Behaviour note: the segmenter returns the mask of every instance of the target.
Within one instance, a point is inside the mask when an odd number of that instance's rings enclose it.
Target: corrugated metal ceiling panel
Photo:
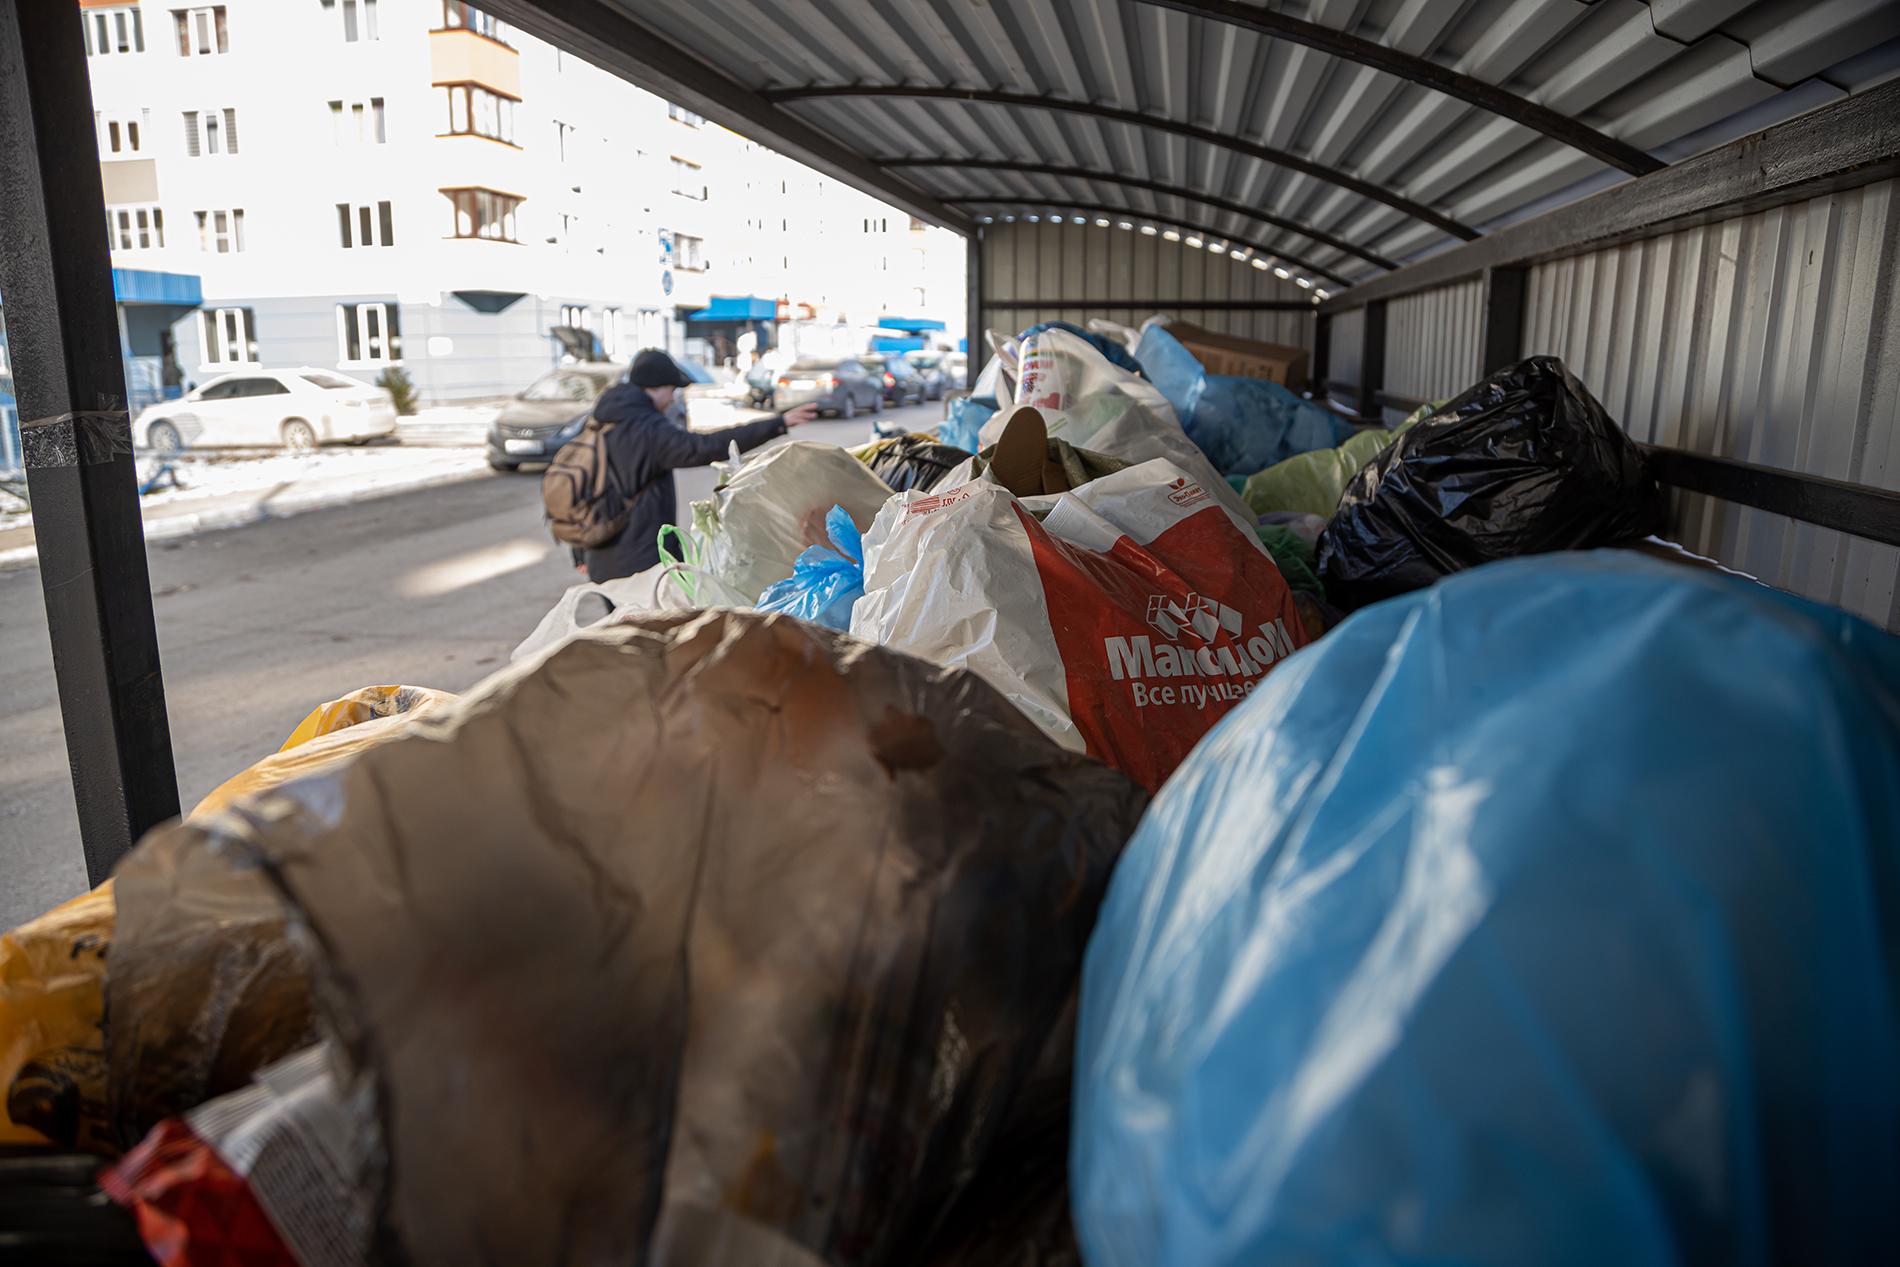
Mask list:
[[[1679,160],[1682,145],[1713,144],[1725,119],[1785,97],[1790,110],[1811,108],[1900,67],[1900,0],[1598,0],[1328,0],[1266,7],[1215,0],[769,0],[599,0],[670,33],[717,72],[754,91],[934,88],[1023,95],[1136,112],[1274,148],[1370,183],[1472,226],[1504,222],[1622,176],[1603,161],[1520,122],[1525,111],[1489,110],[1383,70],[1248,25],[1279,14],[1447,68],[1588,125],[1606,137]],[[1316,175],[1150,127],[1023,105],[882,96],[774,99],[776,106],[870,157],[999,158],[1131,175],[1267,210],[1402,261],[1449,246],[1445,231]],[[1284,228],[1200,207],[1198,226],[1248,238],[1357,280],[1379,266]],[[987,171],[976,180],[937,167],[904,169],[900,177],[924,193],[944,197],[1078,188],[1010,183]],[[1092,185],[1089,200],[1188,220],[1190,206],[1124,187]]]

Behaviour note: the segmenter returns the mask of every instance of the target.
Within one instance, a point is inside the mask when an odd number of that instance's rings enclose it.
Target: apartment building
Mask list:
[[[135,393],[252,364],[328,366],[367,380],[400,365],[426,400],[452,400],[512,393],[572,349],[555,330],[585,329],[613,359],[652,344],[711,357],[771,344],[787,321],[864,332],[888,313],[961,315],[962,242],[532,39],[457,0],[231,0],[215,5],[77,0],[86,34],[114,268],[127,279],[121,318]]]

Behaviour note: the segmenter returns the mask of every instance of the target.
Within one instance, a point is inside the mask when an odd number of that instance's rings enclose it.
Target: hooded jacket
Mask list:
[[[704,465],[721,458],[735,442],[741,451],[748,451],[786,432],[782,414],[712,432],[694,432],[670,419],[654,405],[645,388],[622,382],[602,395],[592,413],[603,423],[613,424],[603,437],[611,476],[633,503],[623,535],[606,547],[584,551],[588,579],[596,583],[643,572],[659,563],[657,536],[662,526],[675,521],[678,506],[673,470]]]

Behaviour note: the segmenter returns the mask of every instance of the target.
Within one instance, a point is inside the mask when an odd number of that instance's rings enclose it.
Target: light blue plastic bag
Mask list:
[[[795,559],[793,575],[766,588],[756,606],[759,611],[784,613],[841,631],[849,631],[853,604],[863,594],[862,539],[858,529],[843,506],[835,506],[826,514],[826,532],[835,549],[810,545]]]
[[[1119,865],[1086,958],[1079,1026],[1072,1164],[1074,1214],[1090,1267],[1306,1264],[1747,1264],[1893,1261],[1900,1225],[1900,1054],[1894,970],[1900,950],[1900,641],[1845,614],[1737,580],[1611,551],[1495,563],[1364,610],[1283,664],[1208,736],[1164,786]]]
[[[1187,433],[1224,475],[1249,475],[1305,451],[1336,446],[1351,437],[1355,428],[1347,421],[1275,383],[1255,379],[1207,374],[1200,361],[1158,323],[1145,329],[1135,351],[1147,377],[1169,400]]]
[[[958,399],[949,406],[945,420],[935,431],[938,440],[973,453],[979,451],[979,430],[1000,407],[999,396],[1002,390],[1001,358],[992,355],[974,381],[969,395]]]

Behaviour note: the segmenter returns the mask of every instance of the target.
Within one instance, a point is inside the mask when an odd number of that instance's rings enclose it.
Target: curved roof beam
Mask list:
[[[831,98],[908,99],[941,100],[1064,112],[1175,134],[1304,173],[1400,211],[1447,234],[1468,241],[1482,236],[1476,229],[1414,201],[1331,166],[1287,151],[1163,116],[1052,97],[987,90],[893,85],[859,85],[855,86],[823,86],[770,90],[763,95],[774,104]]]
[[[1090,213],[1095,216],[1151,222],[1176,228],[1206,239],[1244,248],[1253,255],[1283,261],[1317,277],[1323,277],[1342,286],[1350,287],[1352,282],[1325,268],[1238,236],[1210,228],[1179,217],[1155,214],[1126,207],[1060,198],[1046,199],[1029,196],[1004,195],[948,199],[949,205],[960,208],[983,207],[1016,208],[1023,214],[1039,214],[1044,210]]]
[[[1032,162],[934,157],[894,157],[873,159],[878,167],[890,169],[919,168],[994,171],[1088,180],[1177,197],[1273,226],[1288,233],[1313,240],[1389,271],[1400,266],[1392,259],[1311,226],[1239,202],[1187,190],[1175,185],[1095,169],[1046,165]],[[957,199],[939,195],[951,203]]]
[[[1469,75],[1348,32],[1236,0],[1136,0],[1146,4],[1237,27],[1309,47],[1326,54],[1363,65],[1457,99],[1520,124],[1631,175],[1645,175],[1667,165],[1637,147],[1611,137],[1574,118]]]

